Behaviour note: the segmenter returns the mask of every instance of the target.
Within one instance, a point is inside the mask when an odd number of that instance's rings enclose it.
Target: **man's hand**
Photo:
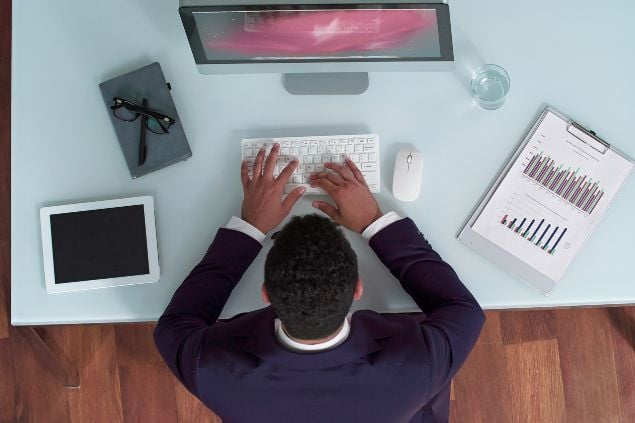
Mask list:
[[[284,186],[288,181],[298,164],[297,160],[290,162],[280,173],[278,177],[274,179],[273,174],[280,148],[279,144],[275,144],[265,162],[265,149],[261,149],[257,155],[253,167],[252,177],[250,178],[248,172],[248,163],[243,160],[241,168],[241,177],[244,195],[241,214],[241,218],[265,234],[279,225],[284,218],[288,215],[293,206],[306,190],[301,187],[296,188],[282,201]]]
[[[367,187],[362,174],[356,166],[350,159],[346,159],[345,164],[326,163],[325,167],[334,171],[336,173],[324,172],[311,175],[311,187],[321,187],[335,202],[336,206],[323,201],[313,201],[313,206],[319,209],[330,217],[336,222],[353,231],[360,233],[383,214],[382,213],[374,197]]]

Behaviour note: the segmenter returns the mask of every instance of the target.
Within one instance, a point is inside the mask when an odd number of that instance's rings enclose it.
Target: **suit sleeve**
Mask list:
[[[427,316],[421,322],[421,330],[429,349],[430,357],[433,363],[431,376],[434,386],[440,388],[453,377],[467,357],[478,337],[485,320],[481,307],[460,280],[450,265],[443,261],[426,240],[412,220],[406,218],[393,223],[380,231],[370,241],[370,246],[420,308]]]
[[[220,229],[201,262],[194,268],[174,294],[172,299],[158,322],[154,332],[155,344],[169,367],[181,382],[192,392],[197,394],[197,370],[200,351],[207,329],[216,322],[228,298],[246,270],[256,257],[261,248],[261,244],[246,234],[234,230]]]

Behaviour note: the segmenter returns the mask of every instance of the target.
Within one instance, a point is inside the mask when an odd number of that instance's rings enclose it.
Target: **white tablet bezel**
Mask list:
[[[141,196],[128,198],[45,207],[40,209],[40,215],[43,255],[44,273],[45,284],[47,293],[55,293],[102,288],[117,286],[158,282],[160,277],[154,207],[154,199],[150,196]],[[147,274],[112,278],[56,284],[55,279],[51,230],[51,216],[57,214],[122,207],[142,204],[144,211],[149,270]]]

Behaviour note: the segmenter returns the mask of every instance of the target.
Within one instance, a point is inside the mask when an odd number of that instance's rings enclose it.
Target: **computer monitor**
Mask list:
[[[284,74],[284,87],[293,94],[359,94],[368,88],[368,72],[385,71],[410,71],[451,70],[454,65],[449,11],[447,3],[384,1],[380,3],[350,0],[345,2],[332,1],[319,4],[307,1],[290,4],[270,0],[265,4],[247,4],[243,1],[228,1],[222,5],[202,0],[181,0],[180,14],[198,70],[203,74],[276,72]]]

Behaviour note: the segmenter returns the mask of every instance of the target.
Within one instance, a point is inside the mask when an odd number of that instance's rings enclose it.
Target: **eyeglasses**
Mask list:
[[[175,123],[175,120],[168,116],[148,109],[123,98],[115,97],[111,108],[115,117],[124,121],[131,122],[143,115],[145,118],[145,125],[147,129],[156,134],[160,135],[169,133],[168,129]]]
[[[175,120],[166,115],[148,109],[148,102],[146,98],[143,99],[143,105],[140,106],[126,99],[115,97],[111,108],[115,117],[121,120],[128,122],[134,121],[140,116],[142,116],[141,131],[140,130],[138,165],[140,166],[145,163],[147,154],[147,147],[145,139],[145,128],[154,133],[160,135],[169,133],[168,128],[174,124]]]

